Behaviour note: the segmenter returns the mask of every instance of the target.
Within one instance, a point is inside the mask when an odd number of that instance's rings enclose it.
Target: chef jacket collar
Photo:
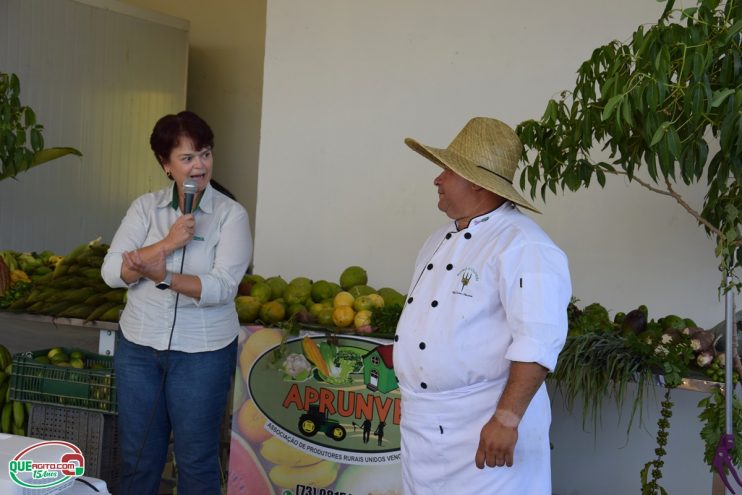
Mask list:
[[[478,226],[491,219],[494,215],[498,215],[509,209],[515,208],[515,204],[510,201],[506,201],[491,211],[484,213],[471,219],[467,227],[462,229],[458,229],[457,221],[453,222],[453,232],[470,231],[476,230]]]

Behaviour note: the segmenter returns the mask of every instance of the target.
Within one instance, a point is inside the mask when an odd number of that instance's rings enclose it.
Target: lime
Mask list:
[[[326,299],[333,298],[336,294],[342,290],[338,285],[325,280],[320,280],[311,285],[311,297],[314,302],[320,302]]]
[[[260,318],[264,323],[271,324],[283,321],[286,315],[286,309],[279,301],[269,301],[262,305],[260,309]]]
[[[312,280],[306,277],[296,277],[290,281],[289,285],[294,286],[311,288],[312,284]]]
[[[266,280],[261,275],[253,274],[246,274],[242,279],[243,282],[248,282],[252,284],[259,282],[263,282]]]
[[[319,324],[325,326],[333,326],[333,314],[334,310],[330,307],[325,307],[318,313],[316,317]]]
[[[265,303],[271,299],[272,289],[267,283],[263,282],[257,282],[251,287],[250,295],[258,299],[261,303]]]
[[[289,285],[284,292],[283,298],[284,298],[288,305],[299,304],[303,304],[311,300],[311,286],[295,285]]]
[[[376,305],[373,300],[369,296],[363,295],[358,297],[354,300],[353,307],[354,311],[359,311],[370,310],[375,309]]]
[[[368,281],[366,270],[359,266],[350,266],[343,271],[339,280],[340,285],[345,291],[357,285],[365,285]]]
[[[307,309],[303,304],[299,303],[295,303],[288,306],[288,314],[289,316],[293,316],[301,311],[307,312]]]
[[[251,296],[238,296],[235,300],[238,317],[240,322],[249,323],[253,322],[257,317],[259,313],[261,305],[262,304],[258,298]]]
[[[322,310],[327,308],[329,307],[325,304],[321,303],[314,303],[309,306],[309,311],[313,316],[317,317]]]
[[[52,356],[49,361],[53,364],[58,364],[64,362],[69,362],[70,358],[67,354],[61,351]]]
[[[276,299],[282,297],[286,288],[288,285],[286,281],[282,277],[278,276],[274,276],[266,279],[265,281],[271,288],[271,295],[270,299]]]
[[[373,288],[367,285],[357,285],[352,287],[349,291],[355,298],[360,296],[367,295],[377,292]]]
[[[48,351],[47,356],[50,359],[55,355],[64,351],[59,347],[55,347],[53,348],[52,348]]]
[[[383,298],[385,305],[398,304],[403,305],[404,301],[404,296],[396,290],[392,288],[385,287],[378,290],[377,293]]]

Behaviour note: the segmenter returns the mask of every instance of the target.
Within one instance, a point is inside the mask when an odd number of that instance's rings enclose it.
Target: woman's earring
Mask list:
[[[166,171],[166,176],[169,177],[167,178],[171,180],[173,179],[172,175],[170,171]]]

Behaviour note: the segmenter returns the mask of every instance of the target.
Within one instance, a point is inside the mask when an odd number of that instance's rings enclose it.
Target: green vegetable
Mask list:
[[[402,312],[402,306],[397,304],[390,304],[374,310],[371,319],[371,326],[379,333],[392,335],[396,332],[396,327]]]

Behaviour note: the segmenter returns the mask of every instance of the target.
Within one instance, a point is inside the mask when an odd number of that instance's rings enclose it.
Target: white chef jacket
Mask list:
[[[548,396],[544,385],[537,391],[519,426],[513,466],[477,469],[474,462],[482,427],[492,416],[508,378],[511,361],[536,362],[552,371],[567,334],[567,306],[572,293],[567,258],[536,223],[508,202],[491,212],[472,219],[467,228],[458,231],[453,221],[430,236],[419,253],[406,305],[397,327],[393,360],[402,395],[401,446],[405,493],[414,495],[453,493],[457,495],[495,493],[502,495],[551,495],[549,428],[551,418]]]
[[[122,253],[158,242],[167,236],[173,223],[183,215],[174,202],[176,197],[173,184],[167,188],[140,196],[131,205],[112,241],[102,267],[102,277],[110,287],[128,287],[127,302],[119,323],[126,338],[131,342],[161,350],[167,349],[172,323],[177,319],[170,349],[187,352],[200,352],[220,349],[232,342],[240,331],[234,300],[238,285],[244,275],[252,254],[252,242],[247,212],[240,204],[207,185],[193,213],[195,221],[194,237],[186,246],[183,273],[199,276],[201,283],[201,297],[197,299],[182,294],[178,297],[177,318],[175,312],[176,291],[156,289],[154,281],[143,279],[128,286],[121,278]],[[166,267],[169,272],[179,273],[184,251],[178,248],[166,257]]]

